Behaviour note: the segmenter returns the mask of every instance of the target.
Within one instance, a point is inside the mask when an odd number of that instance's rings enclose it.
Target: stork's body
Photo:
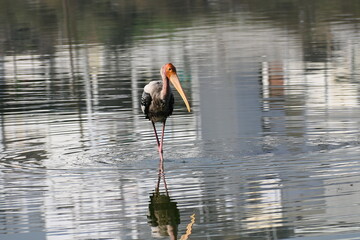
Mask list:
[[[154,129],[154,133],[157,141],[158,149],[160,157],[160,163],[159,170],[161,174],[163,171],[163,142],[165,125],[167,117],[168,117],[173,113],[174,97],[170,87],[170,82],[172,83],[183,99],[186,105],[189,112],[190,112],[190,106],[188,102],[185,94],[181,86],[176,72],[176,68],[170,63],[163,65],[160,71],[162,77],[162,81],[153,81],[148,84],[144,87],[144,91],[142,95],[141,102],[141,108],[146,118],[151,121]],[[162,122],[162,129],[161,142],[159,140],[156,129],[155,122]]]
[[[172,114],[173,110],[174,100],[174,96],[171,89],[162,94],[161,92],[164,87],[163,81],[153,81],[145,86],[144,91],[142,97],[141,105],[143,113],[144,113],[146,118],[153,122],[165,122],[168,116]]]

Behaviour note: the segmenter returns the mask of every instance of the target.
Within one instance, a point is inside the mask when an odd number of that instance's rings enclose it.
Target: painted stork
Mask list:
[[[159,173],[164,173],[163,161],[163,142],[166,119],[172,114],[173,110],[174,100],[174,96],[172,92],[169,83],[170,81],[182,98],[189,112],[191,111],[189,103],[181,85],[175,67],[172,63],[168,63],[163,65],[160,71],[162,77],[162,81],[152,81],[145,86],[144,89],[141,100],[141,108],[147,120],[148,119],[151,121],[153,126],[154,132],[157,142],[158,150],[160,157]],[[157,122],[161,122],[162,126],[161,141],[158,136],[155,124]]]

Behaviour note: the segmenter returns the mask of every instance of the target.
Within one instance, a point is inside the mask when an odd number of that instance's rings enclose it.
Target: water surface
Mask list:
[[[360,200],[359,124],[360,120],[359,91],[360,64],[359,3],[355,1],[224,1],[193,2],[173,1],[135,1],[127,3],[120,1],[12,1],[1,2],[0,24],[0,239],[143,239],[187,239],[358,239],[360,235]],[[166,62],[173,62],[194,110],[189,114],[177,94],[174,115],[168,119],[165,134],[165,181],[157,176],[158,154],[151,124],[143,117],[139,106],[142,90],[147,81],[160,79],[159,69]]]

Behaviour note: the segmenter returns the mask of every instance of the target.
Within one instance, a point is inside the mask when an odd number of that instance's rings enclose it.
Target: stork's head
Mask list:
[[[165,78],[169,79],[172,84],[179,93],[183,100],[189,112],[191,111],[189,103],[181,85],[180,82],[179,78],[178,78],[175,66],[171,63],[166,63],[168,64],[163,65],[160,72],[163,78]]]

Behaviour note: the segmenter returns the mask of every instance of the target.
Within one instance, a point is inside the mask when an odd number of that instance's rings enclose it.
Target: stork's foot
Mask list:
[[[163,166],[159,166],[159,170],[158,173],[159,177],[165,177],[165,173],[164,168]]]
[[[165,174],[164,165],[163,155],[164,154],[160,153],[159,169],[159,177],[162,176],[166,175]]]
[[[165,173],[163,169],[159,169],[159,172],[158,173],[159,177],[164,177],[165,175]]]
[[[159,156],[163,155],[163,149],[159,146],[158,145],[158,150],[159,154],[162,154]]]

